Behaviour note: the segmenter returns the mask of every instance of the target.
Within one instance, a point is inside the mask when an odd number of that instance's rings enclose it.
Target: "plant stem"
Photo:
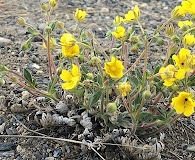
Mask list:
[[[142,109],[145,103],[145,99],[143,97],[141,101],[141,102],[136,112],[135,118],[135,122],[133,128],[133,130],[134,134],[137,129],[137,126],[139,121],[139,117]]]
[[[50,33],[48,33],[47,36],[47,54],[48,60],[49,74],[50,80],[52,80],[52,69],[51,66],[52,68],[51,63],[51,58],[50,45]]]
[[[139,136],[144,137],[148,137],[152,135],[154,135],[167,128],[167,127],[166,123],[165,125],[163,125],[157,129],[157,130],[150,133],[146,134],[143,135],[143,134]],[[171,125],[183,116],[183,114],[180,114],[176,116],[168,123]]]

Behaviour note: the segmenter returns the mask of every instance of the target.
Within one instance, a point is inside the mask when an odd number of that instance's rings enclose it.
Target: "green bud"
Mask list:
[[[84,62],[85,58],[85,56],[83,54],[79,54],[78,59],[79,57],[79,62],[82,62],[80,63]]]
[[[189,26],[184,24],[181,29],[182,33],[183,32],[187,31],[190,27]]]
[[[161,37],[157,37],[156,40],[157,44],[159,45],[163,45],[164,43],[163,39]]]
[[[4,85],[5,83],[4,79],[0,78],[0,86]]]
[[[179,86],[175,84],[171,86],[172,90],[174,91],[178,91],[179,90]]]
[[[64,23],[60,21],[57,21],[56,24],[57,28],[62,29],[64,28]]]
[[[86,75],[89,80],[93,80],[94,78],[94,77],[93,73],[87,73]]]
[[[152,95],[150,91],[150,90],[147,90],[143,92],[143,96],[147,101],[151,96]]]
[[[107,106],[107,112],[112,113],[113,113],[117,110],[117,106],[116,103],[108,103]]]
[[[138,36],[132,36],[130,40],[130,42],[134,43],[138,43],[140,41]]]
[[[18,19],[17,17],[18,24],[22,26],[25,26],[26,24],[26,20],[24,18],[20,17]]]
[[[173,35],[171,38],[174,43],[179,43],[180,42],[180,38],[176,35]]]
[[[31,41],[27,40],[29,41],[24,42],[21,47],[21,50],[25,51],[29,49],[30,49],[31,45]]]
[[[63,68],[59,67],[57,69],[57,75],[60,75],[62,71],[62,69]]]
[[[138,53],[139,48],[138,47],[136,44],[134,46],[133,44],[130,48],[131,52],[136,53]]]
[[[42,11],[47,12],[49,9],[48,4],[46,3],[42,3],[41,6]]]
[[[12,80],[10,81],[17,83],[19,81],[17,77],[13,76],[9,78]]]
[[[101,61],[99,57],[95,57],[95,56],[91,58],[90,63],[93,67],[94,66],[101,63]]]
[[[168,25],[167,25],[165,29],[165,32],[167,36],[173,36],[175,32],[173,24],[172,23]]]
[[[50,26],[46,26],[45,29],[45,30],[47,33],[51,33],[52,32],[52,28]]]

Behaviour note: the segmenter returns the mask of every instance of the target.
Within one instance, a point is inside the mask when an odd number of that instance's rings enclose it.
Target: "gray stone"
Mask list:
[[[12,44],[12,41],[11,40],[6,38],[0,37],[0,47]]]
[[[16,147],[13,143],[9,142],[4,142],[6,143],[0,142],[0,151],[10,151],[15,149]]]

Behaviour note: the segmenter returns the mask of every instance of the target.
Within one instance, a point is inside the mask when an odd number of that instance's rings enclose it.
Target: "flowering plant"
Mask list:
[[[148,129],[154,129],[150,134],[156,133],[169,126],[183,115],[189,117],[194,113],[195,102],[194,95],[192,88],[195,84],[195,72],[194,68],[195,64],[195,56],[193,53],[193,46],[195,45],[194,28],[195,15],[194,11],[195,1],[191,0],[184,1],[172,11],[171,18],[158,27],[152,36],[147,34],[140,22],[140,11],[137,5],[122,17],[117,15],[113,21],[112,30],[108,31],[107,35],[110,40],[110,45],[107,53],[101,46],[91,32],[82,28],[82,23],[87,19],[87,15],[86,11],[78,9],[74,12],[75,26],[74,31],[69,31],[61,21],[51,20],[51,15],[53,10],[57,4],[56,0],[50,0],[49,3],[42,3],[41,7],[46,14],[46,26],[43,34],[26,22],[24,18],[18,18],[18,23],[23,26],[31,33],[31,38],[22,44],[21,50],[28,50],[31,46],[31,42],[34,37],[40,37],[43,41],[43,47],[47,51],[49,74],[49,83],[47,89],[39,88],[35,79],[29,70],[25,68],[23,74],[10,69],[2,64],[0,65],[1,77],[1,85],[5,79],[9,79],[13,82],[24,88],[36,97],[43,96],[55,101],[57,103],[65,100],[63,96],[57,93],[62,92],[72,94],[74,98],[78,100],[79,107],[95,114],[96,119],[111,129],[122,126],[122,127],[129,128],[136,134],[141,135]],[[159,45],[167,44],[168,46],[165,61],[154,66],[154,70],[148,69],[148,64],[149,50],[152,43],[156,43]],[[56,28],[63,30],[59,44],[53,36]],[[58,47],[60,47],[59,60],[57,64],[53,57]],[[137,59],[134,63],[130,63],[130,53],[134,52]],[[143,67],[137,66],[143,58]],[[173,21],[178,22],[178,27],[172,24]],[[135,29],[134,24],[139,25],[139,29]],[[178,21],[182,18],[188,18],[184,21]],[[165,31],[166,37],[161,38]],[[164,103],[160,107],[160,102]],[[190,18],[186,16],[191,14]]]

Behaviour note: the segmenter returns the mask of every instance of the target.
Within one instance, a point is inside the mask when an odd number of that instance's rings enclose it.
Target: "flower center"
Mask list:
[[[116,67],[114,66],[112,66],[111,69],[111,71],[116,71]]]

